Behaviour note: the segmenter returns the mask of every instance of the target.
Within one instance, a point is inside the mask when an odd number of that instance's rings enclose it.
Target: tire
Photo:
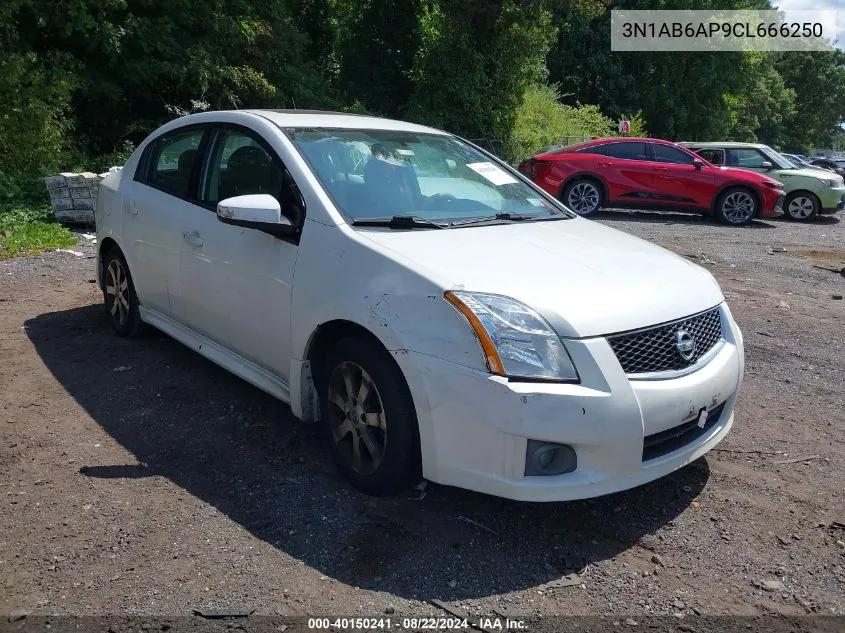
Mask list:
[[[721,222],[733,226],[741,226],[747,224],[758,215],[759,203],[755,194],[748,189],[741,187],[731,187],[720,194],[716,204],[716,215]]]
[[[589,217],[593,216],[600,210],[604,203],[604,197],[601,185],[594,180],[586,178],[577,178],[565,186],[560,200],[571,210],[582,217]]]
[[[357,489],[366,494],[376,496],[389,495],[420,481],[421,471],[418,424],[412,399],[404,377],[393,359],[372,343],[360,338],[343,338],[328,353],[317,385],[321,407],[321,423],[334,458],[341,472]],[[368,386],[362,399],[362,385]]]
[[[818,215],[821,208],[821,203],[816,195],[807,191],[795,191],[786,196],[783,205],[784,213],[790,220],[797,221],[806,221]]]
[[[105,256],[103,271],[104,277],[103,286],[104,302],[107,314],[114,330],[119,337],[135,338],[144,332],[144,325],[140,318],[139,304],[130,273],[124,257],[118,248],[111,248]]]

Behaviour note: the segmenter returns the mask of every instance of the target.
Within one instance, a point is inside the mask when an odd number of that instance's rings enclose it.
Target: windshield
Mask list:
[[[763,153],[769,158],[775,168],[782,169],[798,169],[793,163],[776,151],[765,145],[762,149]]]
[[[318,178],[344,215],[351,221],[397,216],[412,216],[428,221],[448,223],[507,214],[529,218],[569,217],[566,212],[509,171],[470,145],[450,136],[397,131],[312,128],[285,129],[286,134],[302,153]]]
[[[782,154],[786,159],[796,167],[801,168],[807,166],[807,164],[795,155],[786,154]]]

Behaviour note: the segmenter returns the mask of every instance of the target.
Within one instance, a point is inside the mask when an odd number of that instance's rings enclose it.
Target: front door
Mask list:
[[[655,192],[661,204],[683,207],[709,208],[712,202],[714,177],[712,167],[696,168],[693,164],[695,157],[691,154],[670,145],[650,143],[655,162]]]
[[[268,193],[278,198],[284,212],[291,212],[290,189],[293,185],[279,157],[256,132],[239,126],[220,126],[214,130],[200,178],[198,204],[191,207],[186,215],[185,234],[194,242],[183,251],[181,276],[189,322],[194,328],[238,354],[287,380],[289,371],[291,291],[297,252],[297,244],[253,229],[234,226],[217,221],[216,206],[221,200],[241,195]],[[295,214],[301,222],[301,208]]]

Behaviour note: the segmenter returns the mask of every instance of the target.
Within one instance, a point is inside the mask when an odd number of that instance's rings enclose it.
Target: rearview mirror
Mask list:
[[[761,168],[768,170],[770,170],[774,167],[772,163],[768,161],[764,161],[761,165]]]
[[[282,215],[280,205],[276,198],[268,194],[252,194],[228,198],[219,202],[216,211],[218,220],[226,224],[259,230],[275,236],[292,235],[294,228],[290,220]]]
[[[701,170],[704,166],[705,165],[703,161],[696,159],[694,160],[693,160],[692,164],[696,170]]]

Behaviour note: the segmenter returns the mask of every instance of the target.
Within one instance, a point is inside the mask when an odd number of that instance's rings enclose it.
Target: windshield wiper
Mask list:
[[[447,225],[429,220],[418,216],[404,215],[395,215],[390,217],[370,218],[358,219],[351,222],[352,226],[377,227],[383,227],[399,229],[434,228],[440,229],[447,228]]]
[[[550,219],[562,219],[567,217],[563,215],[551,215],[547,216],[531,215],[525,215],[513,212],[500,212],[493,215],[474,218],[462,221],[454,222],[450,225],[455,227],[488,222],[505,221],[521,221],[536,220],[540,221]]]

